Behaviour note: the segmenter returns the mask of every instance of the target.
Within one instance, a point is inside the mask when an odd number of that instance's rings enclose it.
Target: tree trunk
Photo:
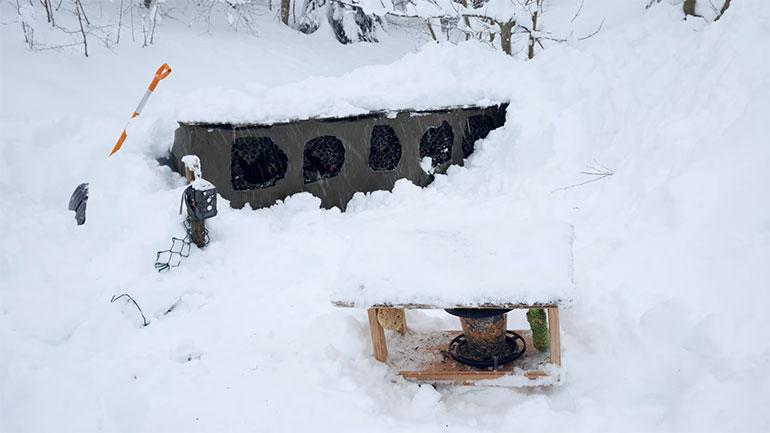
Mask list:
[[[282,22],[287,25],[289,24],[290,2],[290,0],[281,0],[280,8],[281,18]]]
[[[500,29],[501,47],[506,54],[511,55],[512,51],[512,31],[516,21],[509,21],[507,22],[497,22]]]
[[[690,16],[698,16],[696,13],[696,0],[684,0],[683,5],[683,11],[685,15],[685,17]]]
[[[427,27],[430,33],[430,34],[434,41],[438,41],[437,37],[433,29],[429,20],[429,18],[426,22]]]
[[[719,20],[729,7],[730,5],[731,0],[725,0],[721,9],[719,13],[714,20],[715,22]]]
[[[87,35],[84,29],[82,17],[81,13],[82,9],[82,5],[79,0],[76,0],[75,3],[76,14],[78,19],[79,26],[83,41],[85,57],[89,57],[88,56]]]
[[[528,49],[528,59],[532,59],[534,56],[535,34],[537,27],[538,12],[539,11],[535,10],[532,15],[532,28],[529,34]]]

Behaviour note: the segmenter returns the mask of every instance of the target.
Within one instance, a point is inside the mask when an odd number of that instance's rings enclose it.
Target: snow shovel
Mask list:
[[[147,90],[139,104],[126,125],[119,138],[109,155],[110,157],[121,148],[127,136],[126,129],[132,120],[140,114],[149,97],[155,89],[160,81],[169,76],[171,69],[168,64],[163,63],[157,70]],[[84,225],[86,218],[86,212],[89,190],[89,183],[82,183],[76,187],[70,198],[68,209],[74,211],[77,225]]]
[[[130,118],[116,143],[109,154],[110,157],[117,152],[122,147],[123,143],[127,137],[126,129],[132,120],[140,114],[149,97],[155,89],[159,82],[165,78],[168,77],[171,72],[169,65],[164,63],[157,70],[146,92],[134,112],[132,113]]]
[[[69,203],[68,209],[76,213],[75,217],[78,225],[84,225],[86,218],[86,210],[87,204],[89,183],[83,183],[77,186],[71,197]]]

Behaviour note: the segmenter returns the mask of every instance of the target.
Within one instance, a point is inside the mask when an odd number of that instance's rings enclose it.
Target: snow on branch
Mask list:
[[[456,32],[464,35],[466,40],[472,38],[491,43],[499,39],[499,45],[504,52],[510,55],[515,54],[513,46],[518,40],[519,36],[527,36],[527,58],[532,59],[536,53],[536,46],[544,50],[543,41],[562,43],[572,40],[582,41],[598,34],[604,24],[603,20],[593,32],[578,37],[557,35],[545,30],[542,22],[546,4],[545,0],[408,0],[395,2],[391,0],[333,0],[351,7],[361,9],[365,14],[423,20],[432,38],[438,41],[438,36],[433,26],[438,21],[442,31],[450,41],[450,32]],[[581,0],[569,22],[570,26],[582,12],[584,0]]]

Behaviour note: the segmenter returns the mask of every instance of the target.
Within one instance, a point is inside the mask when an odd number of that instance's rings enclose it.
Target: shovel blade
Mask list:
[[[68,210],[74,211],[76,220],[78,225],[84,225],[86,218],[86,210],[89,188],[89,183],[82,183],[76,187],[70,198]]]

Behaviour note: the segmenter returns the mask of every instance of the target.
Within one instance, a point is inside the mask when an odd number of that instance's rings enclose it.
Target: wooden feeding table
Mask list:
[[[433,383],[443,382],[505,386],[533,386],[559,383],[562,373],[559,308],[571,300],[573,287],[572,266],[572,226],[559,223],[495,221],[474,221],[474,226],[456,225],[440,228],[400,230],[356,237],[341,267],[332,302],[335,306],[367,309],[374,357],[396,369],[404,379]],[[486,367],[475,366],[459,354],[458,345],[470,346],[477,320],[467,317],[491,317],[485,323],[498,329],[496,336],[506,349],[515,353],[513,361],[497,364],[498,356],[493,356],[494,364]],[[443,309],[460,316],[464,331],[450,330],[413,330],[407,327],[405,309]],[[509,311],[532,310],[533,328],[537,333],[539,349],[533,344],[532,329],[507,330],[505,313]]]

